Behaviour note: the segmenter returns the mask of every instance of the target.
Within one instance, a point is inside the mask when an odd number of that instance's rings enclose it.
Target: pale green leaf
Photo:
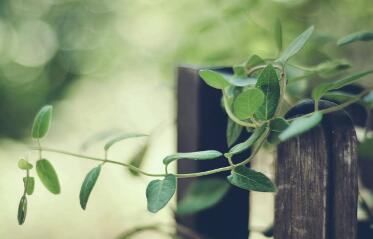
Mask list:
[[[230,147],[237,141],[240,136],[243,129],[244,128],[240,125],[236,123],[229,118],[228,117],[227,124],[227,128],[226,133],[227,143],[228,147]]]
[[[43,107],[42,107],[35,117],[32,128],[32,137],[36,139],[39,139],[44,137],[47,133],[49,129],[52,117],[53,106],[47,105]]]
[[[264,68],[260,75],[256,85],[257,89],[258,88],[263,92],[265,96],[263,104],[259,108],[256,112],[255,115],[258,119],[265,120],[271,119],[276,112],[280,97],[280,89],[279,80],[276,72],[272,65],[269,65]]]
[[[96,183],[101,171],[101,166],[96,166],[98,167],[93,168],[86,176],[81,187],[79,198],[80,198],[80,204],[82,209],[85,210],[90,195]]]
[[[21,198],[18,209],[18,212],[17,217],[19,225],[21,225],[25,222],[27,211],[27,198],[24,194]]]
[[[149,212],[155,213],[162,209],[162,208],[166,206],[169,201],[173,196],[175,193],[176,189],[177,179],[174,175],[170,174],[169,174],[162,180],[154,180],[149,183],[146,190],[147,206]]]
[[[340,38],[337,43],[340,46],[346,45],[357,41],[369,41],[373,40],[373,32],[363,31],[365,32],[359,32],[353,33],[344,37]]]
[[[144,137],[149,136],[145,134],[133,133],[124,133],[122,134],[117,136],[113,138],[106,143],[104,147],[105,151],[107,151],[115,144],[123,140],[127,139],[140,137]]]
[[[34,191],[35,183],[35,181],[34,177],[24,177],[23,180],[27,195],[32,195]]]
[[[18,162],[18,167],[23,170],[29,170],[33,168],[33,165],[26,160],[24,159],[20,159]]]
[[[321,121],[323,116],[321,112],[316,112],[311,115],[312,116],[298,118],[291,122],[290,126],[285,129],[279,136],[280,141],[285,141],[291,138],[299,135],[308,131],[318,125]]]
[[[250,56],[248,60],[245,63],[245,67],[248,69],[252,68],[256,66],[265,64],[265,62],[262,58],[257,55],[253,54],[255,55]]]
[[[276,19],[274,26],[274,36],[277,47],[279,51],[281,51],[283,46],[283,40],[282,25],[280,20],[278,19]]]
[[[312,34],[314,30],[314,26],[312,26],[310,27],[290,43],[290,45],[284,50],[280,56],[276,61],[280,62],[284,62],[283,63],[287,61],[299,51],[301,50],[309,39]]]
[[[323,96],[323,100],[324,99],[338,103],[342,103],[347,101],[355,99],[357,96],[353,94],[348,93],[340,91],[330,91],[332,92],[328,92]]]
[[[176,160],[182,159],[203,160],[209,160],[217,158],[223,155],[222,154],[222,153],[218,151],[214,150],[208,150],[204,151],[200,151],[184,153],[178,153],[170,155],[164,158],[163,161],[164,164],[167,165],[172,162]]]
[[[238,118],[243,120],[244,119],[251,118],[255,112],[259,109],[259,107],[263,104],[265,96],[263,92],[259,89],[255,88],[251,88],[244,91],[237,96],[233,103],[233,109],[234,113]]]
[[[199,73],[200,77],[204,80],[206,84],[214,88],[219,89],[223,89],[229,86],[230,85],[225,76],[222,74],[218,72],[211,70],[200,70]]]
[[[59,194],[60,192],[60,184],[55,170],[51,163],[47,160],[46,159],[42,159],[37,161],[36,166],[36,170],[39,177],[39,178],[43,184],[51,193],[55,194]]]
[[[274,192],[276,191],[276,187],[274,184],[268,177],[261,173],[243,166],[239,166],[232,170],[231,175],[228,176],[228,180],[231,184],[243,189],[251,191],[268,192]]]
[[[221,201],[228,191],[230,187],[228,183],[224,180],[215,178],[208,178],[206,179],[198,179],[193,182],[187,189],[184,197],[178,204],[176,213],[184,215],[188,214],[192,214],[212,207]]]

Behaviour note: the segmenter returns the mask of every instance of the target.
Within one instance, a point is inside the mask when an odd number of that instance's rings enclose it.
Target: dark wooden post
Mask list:
[[[276,178],[278,189],[275,205],[275,220],[274,235],[275,239],[355,239],[357,235],[357,197],[358,193],[357,176],[357,160],[356,147],[357,141],[352,122],[344,110],[336,113],[325,115],[321,125],[301,136],[279,145],[276,169]],[[288,118],[312,112],[314,106],[312,101],[306,101],[295,107],[287,114]],[[322,101],[320,107],[325,108],[330,107],[333,103]]]
[[[199,69],[187,67],[178,67],[177,110],[177,147],[179,152],[184,152],[201,150],[214,149],[225,152],[227,148],[225,139],[227,118],[223,110],[220,105],[221,96],[221,92],[208,86],[200,79],[198,73]],[[232,187],[225,198],[219,204],[212,208],[202,212],[189,216],[177,216],[176,219],[178,223],[188,227],[207,238],[214,239],[248,239],[249,197],[248,192],[234,187]],[[202,171],[224,166],[228,166],[226,160],[197,161],[189,160],[181,160],[178,164],[178,173]],[[183,197],[185,190],[192,179],[182,179],[178,181],[178,190],[177,197],[179,201]],[[221,173],[212,176],[225,178],[228,173]],[[228,68],[224,68],[223,71],[232,71]]]

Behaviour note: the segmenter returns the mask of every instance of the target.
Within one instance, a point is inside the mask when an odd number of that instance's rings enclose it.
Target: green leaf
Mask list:
[[[21,225],[25,222],[27,211],[27,198],[24,194],[21,198],[18,209],[18,214],[17,216],[19,225]]]
[[[23,180],[27,195],[32,195],[34,191],[35,183],[35,181],[34,177],[24,177]]]
[[[212,70],[200,70],[199,73],[200,77],[205,81],[205,83],[214,88],[219,89],[223,89],[229,86],[230,85],[226,78],[225,78],[223,74],[217,72]]]
[[[37,114],[34,120],[34,121],[32,129],[32,137],[36,139],[39,139],[44,137],[47,133],[49,129],[52,117],[53,106],[47,105],[43,107],[42,107],[40,111]]]
[[[60,184],[55,170],[51,163],[47,160],[46,159],[42,159],[37,161],[36,166],[36,170],[39,178],[43,184],[51,193],[55,194],[59,194],[60,192]]]
[[[340,91],[330,91],[332,92],[327,92],[323,97],[324,99],[339,103],[342,103],[353,99],[357,97],[356,95],[351,94]]]
[[[359,32],[353,33],[344,37],[340,38],[337,43],[340,46],[346,45],[350,43],[352,43],[358,41],[369,41],[373,40],[373,32],[363,31],[365,32]]]
[[[240,136],[243,129],[244,128],[240,125],[236,123],[229,118],[228,117],[227,124],[227,128],[226,133],[227,143],[228,147],[230,147],[237,141]]]
[[[222,154],[222,153],[218,151],[214,150],[208,150],[204,151],[200,151],[184,153],[179,153],[173,154],[168,156],[163,159],[163,163],[166,165],[174,161],[182,158],[186,159],[199,160],[208,160],[217,158],[223,155]]]
[[[251,86],[255,86],[257,79],[252,77],[245,77],[231,76],[227,76],[226,78],[229,83],[234,86],[243,87]]]
[[[280,87],[278,77],[276,72],[272,65],[269,65],[264,68],[258,79],[256,86],[257,88],[261,89],[265,96],[263,104],[258,109],[255,114],[258,119],[265,120],[271,119],[276,112],[280,97]]]
[[[159,211],[161,209],[166,206],[169,201],[173,196],[176,190],[176,188],[177,180],[175,176],[171,174],[169,174],[162,180],[154,180],[149,183],[146,190],[147,206],[149,212],[155,213]]]
[[[230,187],[228,183],[224,180],[215,178],[209,178],[205,179],[198,179],[193,182],[187,189],[184,197],[178,204],[176,213],[181,215],[192,214],[212,207],[221,201],[228,191]]]
[[[80,194],[80,204],[82,209],[85,210],[90,195],[93,189],[100,174],[101,170],[101,166],[99,165],[91,170],[86,176],[81,187]]]
[[[244,91],[237,96],[233,103],[233,109],[234,113],[238,118],[242,120],[244,119],[251,118],[253,115],[263,103],[264,101],[265,95],[260,89],[252,88]]]
[[[336,60],[332,60],[321,63],[314,67],[310,68],[311,71],[315,71],[316,72],[320,75],[324,75],[327,76],[335,73],[338,71],[345,70],[351,67],[351,65],[347,60],[343,59],[334,59]]]
[[[253,134],[245,141],[236,145],[230,149],[231,150],[227,153],[226,154],[227,157],[230,157],[234,155],[242,152],[252,146],[265,132],[268,126],[267,124],[263,124],[262,126],[256,129],[255,130]]]
[[[257,55],[253,54],[255,55],[250,56],[248,60],[245,63],[245,67],[248,69],[252,68],[256,66],[265,64],[265,62],[262,58]]]
[[[26,160],[24,159],[20,159],[18,162],[18,167],[23,170],[29,170],[33,168],[33,165]]]
[[[281,51],[283,46],[283,42],[282,27],[281,21],[278,19],[276,19],[274,27],[274,36],[277,47],[279,51]]]
[[[274,192],[276,191],[276,187],[273,183],[268,177],[261,173],[243,166],[239,166],[237,167],[231,171],[231,175],[229,176],[228,177],[228,181],[233,185],[246,190],[262,192]]]
[[[106,143],[104,147],[105,151],[108,151],[114,144],[126,139],[133,138],[149,136],[145,134],[131,133],[125,133],[120,135],[119,135],[113,138]]]
[[[373,70],[369,70],[371,71],[366,71],[358,73],[353,74],[339,80],[330,82],[323,83],[317,86],[312,92],[312,96],[316,102],[319,101],[324,94],[329,91],[341,88],[345,86],[353,83],[365,76],[369,74],[373,73]]]
[[[268,137],[268,142],[272,144],[278,144],[280,141],[279,136],[289,125],[289,123],[283,118],[281,116],[270,121],[270,125],[269,126],[271,131]]]
[[[129,161],[129,164],[138,168],[141,168],[143,164],[145,159],[145,154],[146,156],[149,147],[149,143],[147,143],[141,146],[139,150],[135,153]],[[128,168],[129,172],[134,176],[139,176],[140,174],[136,171],[130,168]]]
[[[246,72],[245,67],[242,63],[241,65],[237,65],[233,66],[233,68],[234,76],[242,78],[246,77]]]
[[[308,131],[318,125],[321,121],[323,116],[321,112],[315,112],[310,116],[296,119],[292,121],[289,127],[279,135],[279,140],[284,141]]]
[[[304,46],[309,39],[312,34],[314,30],[314,26],[311,26],[294,40],[293,41],[282,53],[278,59],[276,61],[280,62],[284,62],[283,63],[287,61],[304,47]]]

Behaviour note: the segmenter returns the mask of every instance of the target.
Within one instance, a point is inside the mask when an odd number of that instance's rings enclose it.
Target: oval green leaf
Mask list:
[[[36,166],[36,170],[39,178],[43,184],[51,193],[55,194],[59,194],[60,192],[60,184],[55,170],[51,163],[47,160],[46,159],[42,159],[37,161]]]
[[[182,159],[182,158],[186,159],[199,160],[208,160],[217,158],[223,155],[222,154],[222,153],[218,151],[214,150],[208,150],[204,151],[200,151],[184,153],[178,153],[170,155],[164,158],[163,161],[164,164],[167,165],[172,162],[176,160]]]
[[[261,173],[243,166],[239,166],[232,170],[232,171],[230,176],[228,176],[228,180],[231,184],[243,189],[251,191],[266,192],[274,192],[276,191],[276,187],[274,184],[268,177]]]
[[[246,90],[238,95],[234,101],[233,105],[233,109],[234,113],[238,118],[242,120],[244,119],[251,118],[253,115],[263,103],[265,95],[264,94],[260,89],[252,88]]]
[[[146,190],[147,206],[149,212],[155,213],[162,209],[162,208],[166,206],[169,201],[173,196],[176,190],[176,188],[177,180],[175,176],[171,174],[169,174],[162,180],[154,180],[149,183]]]
[[[346,45],[354,42],[361,41],[369,41],[373,40],[373,32],[363,31],[364,32],[359,32],[353,33],[344,37],[340,38],[337,43],[340,46]]]
[[[269,128],[270,126],[270,133],[267,139],[269,143],[274,144],[276,144],[280,142],[279,136],[289,125],[289,123],[283,118],[279,117],[270,121]]]
[[[258,119],[265,120],[271,119],[276,112],[280,97],[280,89],[279,80],[276,72],[272,65],[269,65],[264,68],[260,75],[256,85],[257,89],[258,88],[263,92],[265,96],[263,104],[259,108],[256,112],[255,115]]]
[[[25,192],[26,190],[27,195],[32,195],[34,191],[35,184],[35,180],[34,177],[24,177],[23,179],[25,190],[26,188]]]
[[[285,141],[291,138],[299,135],[306,132],[311,129],[318,125],[321,121],[323,116],[321,112],[316,112],[311,115],[311,116],[295,119],[295,120],[291,122],[290,126],[285,129],[279,136],[280,141]]]
[[[106,143],[104,147],[104,150],[107,151],[115,144],[123,140],[133,138],[149,136],[145,134],[131,133],[125,133],[120,135],[119,135],[113,138]]]
[[[29,170],[33,168],[33,165],[26,160],[24,159],[20,159],[18,162],[18,167],[23,170]]]
[[[227,122],[227,126],[226,135],[227,143],[228,147],[230,147],[237,141],[240,136],[242,132],[243,128],[242,126],[236,123],[229,118],[228,118]]]
[[[311,26],[305,31],[301,34],[295,39],[290,44],[282,53],[278,59],[275,61],[282,62],[284,62],[283,63],[287,61],[304,47],[304,46],[309,39],[312,34],[314,30],[314,26]]]
[[[96,166],[98,167],[93,168],[86,176],[81,187],[79,198],[80,198],[80,204],[82,209],[85,210],[90,195],[93,189],[100,174],[101,168],[101,166]]]
[[[230,186],[225,180],[214,178],[208,178],[206,179],[198,179],[193,182],[186,190],[184,198],[179,202],[178,201],[177,209],[176,213],[181,215],[192,214],[212,207],[221,201],[228,191]]]
[[[49,129],[52,117],[52,114],[53,108],[51,105],[47,105],[43,107],[42,107],[35,117],[32,128],[32,137],[36,139],[39,139],[45,136],[47,133]]]
[[[27,211],[27,198],[24,194],[21,198],[18,209],[18,212],[17,217],[19,225],[21,225],[25,222]]]
[[[229,86],[230,85],[228,81],[223,74],[217,72],[212,70],[200,70],[199,73],[200,77],[204,80],[206,84],[214,88],[219,89],[223,89]]]

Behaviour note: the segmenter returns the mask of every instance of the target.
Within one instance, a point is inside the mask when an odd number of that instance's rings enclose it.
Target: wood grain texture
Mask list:
[[[325,239],[355,239],[357,235],[357,170],[356,137],[352,122],[346,113],[342,111],[326,115],[321,125],[301,136],[279,145],[278,149],[276,171],[276,179],[279,189],[276,197],[274,239],[312,239],[316,238]],[[305,101],[291,110],[286,117],[293,117],[311,112],[313,108],[313,101]],[[320,106],[321,109],[332,106],[332,103],[323,101]]]

